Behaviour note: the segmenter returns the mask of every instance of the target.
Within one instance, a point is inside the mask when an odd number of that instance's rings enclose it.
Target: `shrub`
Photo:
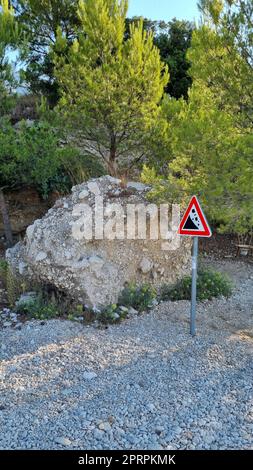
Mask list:
[[[54,318],[59,316],[59,312],[56,304],[52,302],[46,303],[40,293],[37,297],[31,298],[19,303],[16,310],[20,314],[25,314],[30,318],[34,318],[40,320],[46,320]]]
[[[72,305],[70,310],[68,314],[67,315],[67,319],[71,321],[79,321],[84,323],[87,324],[91,323],[97,319],[97,315],[93,310],[92,308],[85,308],[82,304],[78,304],[76,305]]]
[[[152,308],[152,304],[157,295],[156,291],[153,287],[148,284],[145,284],[141,286],[137,286],[133,283],[127,286],[122,292],[119,297],[118,304],[128,307],[132,307],[140,311],[143,311],[149,308]]]
[[[8,265],[7,261],[6,261],[2,259],[0,259],[0,278],[5,284],[6,282],[6,273],[7,271]]]
[[[20,292],[22,287],[20,283],[15,277],[7,261],[5,260],[0,260],[0,278],[2,281],[4,285],[7,292],[7,297],[9,306],[12,307],[14,306],[16,299]]]
[[[229,277],[225,274],[211,270],[203,270],[205,269],[199,271],[197,279],[197,300],[201,301],[204,300],[211,300],[212,298],[221,296],[228,297],[231,295],[233,285]],[[162,286],[160,293],[160,298],[165,301],[168,300],[174,301],[183,300],[191,300],[191,276],[186,276],[175,284],[170,286],[166,285]]]
[[[98,316],[99,321],[106,324],[109,323],[116,323],[120,321],[121,320],[121,316],[120,313],[117,312],[117,304],[111,304],[102,309],[101,313]]]

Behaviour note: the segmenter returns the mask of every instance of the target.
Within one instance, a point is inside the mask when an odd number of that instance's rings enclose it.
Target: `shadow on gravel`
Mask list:
[[[45,344],[31,354],[25,354],[14,357],[15,361],[3,361],[1,367],[3,378],[1,389],[1,403],[4,408],[0,413],[1,427],[0,448],[11,417],[15,415],[15,419],[28,417],[28,423],[19,424],[18,431],[22,448],[26,448],[26,440],[22,436],[23,430],[28,428],[39,448],[59,448],[52,438],[46,437],[52,428],[57,436],[74,432],[75,445],[69,447],[90,448],[93,432],[86,423],[91,409],[93,421],[101,419],[102,409],[106,409],[107,419],[113,418],[112,429],[117,423],[118,409],[126,426],[130,419],[139,416],[138,427],[146,415],[146,429],[153,429],[155,419],[161,415],[167,416],[167,427],[164,439],[167,445],[176,444],[180,438],[189,442],[203,429],[210,431],[210,445],[219,440],[222,432],[228,436],[243,435],[245,424],[250,418],[250,378],[253,372],[252,351],[242,348],[245,344],[239,337],[223,331],[219,341],[207,335],[199,336],[194,339],[181,334],[177,324],[164,332],[164,318],[151,323],[149,333],[141,337],[141,332],[130,330],[131,335],[127,337],[123,324],[114,337],[113,330],[102,332],[89,330],[89,334],[70,338],[65,344],[50,344],[48,350],[44,350]],[[87,370],[95,371],[97,376],[90,380],[85,379],[84,375]],[[124,441],[119,437],[115,437],[116,449]],[[137,403],[133,411],[129,411],[133,403]],[[154,410],[149,407],[150,403],[154,403]],[[187,444],[182,444],[182,448],[187,448]],[[178,422],[186,423],[179,427]],[[196,419],[190,421],[191,415]]]

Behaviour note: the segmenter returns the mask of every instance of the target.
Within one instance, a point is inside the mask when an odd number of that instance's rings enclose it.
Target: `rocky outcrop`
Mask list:
[[[7,258],[14,271],[21,276],[35,279],[54,286],[64,291],[73,298],[85,304],[95,306],[105,305],[117,301],[118,295],[128,282],[149,283],[157,287],[164,283],[171,283],[190,271],[190,251],[191,243],[189,239],[180,240],[176,234],[176,225],[166,240],[161,235],[157,218],[156,207],[150,204],[146,196],[150,188],[140,183],[130,182],[123,188],[120,180],[107,176],[73,187],[71,196],[58,200],[42,219],[37,220],[27,228],[25,239],[7,251]],[[147,223],[146,232],[143,226],[144,219]]]

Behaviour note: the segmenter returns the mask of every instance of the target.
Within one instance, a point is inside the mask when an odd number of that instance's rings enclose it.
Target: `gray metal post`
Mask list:
[[[196,332],[196,303],[197,273],[197,269],[198,247],[198,237],[194,237],[193,239],[193,243],[192,264],[192,278],[191,299],[191,311],[190,328],[190,332],[192,336],[195,336]]]

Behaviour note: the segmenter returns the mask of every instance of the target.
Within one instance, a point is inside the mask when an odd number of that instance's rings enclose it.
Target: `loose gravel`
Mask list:
[[[163,303],[147,314],[129,319],[118,325],[103,329],[67,321],[53,320],[45,322],[34,321],[24,324],[20,330],[9,327],[0,330],[0,449],[142,449],[146,450],[173,449],[253,449],[253,390],[252,386],[253,368],[253,267],[240,262],[220,262],[220,268],[231,272],[238,284],[230,300],[220,299],[198,304],[198,335],[193,339],[189,334],[189,302]]]

